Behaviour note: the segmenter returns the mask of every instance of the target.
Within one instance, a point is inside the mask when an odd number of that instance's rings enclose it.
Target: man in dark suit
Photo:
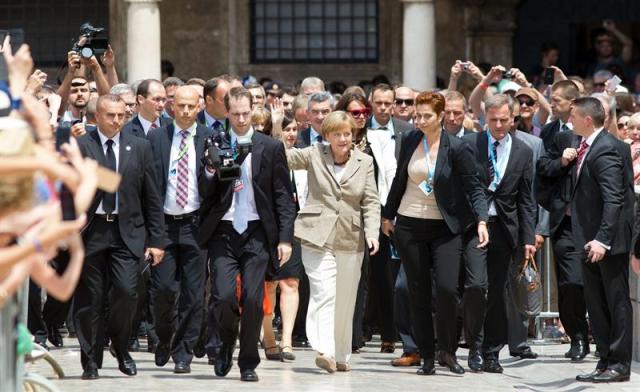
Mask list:
[[[118,172],[123,178],[117,193],[97,192],[88,213],[88,223],[83,233],[85,248],[85,261],[82,274],[74,298],[73,313],[81,350],[81,360],[84,371],[82,379],[94,379],[98,377],[98,369],[102,366],[103,338],[102,312],[104,298],[107,297],[109,310],[109,332],[112,342],[111,351],[117,359],[120,371],[128,375],[137,374],[135,363],[126,350],[136,303],[136,287],[138,279],[138,263],[144,254],[150,256],[152,265],[160,263],[163,257],[166,241],[163,230],[162,204],[157,185],[151,148],[148,141],[120,132],[125,114],[125,103],[117,96],[108,94],[100,97],[97,104],[98,129],[78,139],[79,146],[84,155],[98,161],[101,165]],[[109,293],[105,293],[108,281],[110,286]]]
[[[470,367],[475,370],[481,369],[487,372],[499,373],[503,371],[498,358],[499,352],[507,341],[507,329],[506,308],[504,294],[509,268],[518,247],[522,247],[525,259],[535,253],[535,221],[537,212],[532,190],[533,171],[532,167],[533,161],[532,151],[525,143],[509,134],[510,127],[513,121],[513,99],[503,94],[496,94],[485,101],[486,118],[489,130],[468,135],[463,138],[470,144],[474,151],[479,175],[486,185],[489,203],[489,231],[490,241],[486,251],[466,252],[466,258],[475,258],[470,262],[474,265],[482,265],[482,258],[486,257],[486,273],[488,284],[488,291],[485,316],[484,309],[478,309],[465,315],[465,322],[477,326],[484,316],[484,339],[481,338],[481,328],[471,332],[469,360]],[[482,341],[482,359],[480,355],[479,341]],[[482,268],[476,268],[476,273],[483,274]]]
[[[475,131],[464,127],[463,124],[467,110],[467,103],[464,95],[457,91],[448,91],[445,97],[445,106],[443,122],[443,128],[450,134],[461,138],[464,136]]]
[[[219,325],[220,336],[223,344],[214,366],[216,375],[225,376],[230,370],[240,321],[240,350],[238,361],[242,381],[259,381],[255,369],[260,361],[257,348],[263,315],[262,306],[265,275],[271,261],[274,267],[287,262],[290,256],[295,212],[292,190],[283,144],[252,129],[250,120],[251,110],[251,95],[245,88],[232,88],[224,99],[231,127],[229,133],[213,133],[219,146],[210,150],[209,162],[217,160],[218,148],[230,148],[239,154],[234,160],[240,167],[240,177],[233,180],[221,180],[222,173],[208,165],[199,181],[199,189],[202,199],[199,245],[208,248],[213,291],[214,308]],[[236,278],[241,274],[242,302],[236,296]],[[238,144],[252,143],[252,150],[248,152],[237,149]]]
[[[197,236],[199,219],[200,197],[198,191],[198,174],[202,172],[202,158],[205,147],[205,140],[212,134],[209,129],[196,123],[195,118],[198,110],[199,96],[196,90],[189,86],[181,86],[176,91],[173,104],[175,122],[165,127],[152,130],[147,134],[153,151],[156,168],[159,174],[159,191],[164,197],[164,207],[166,231],[169,239],[163,263],[151,269],[151,291],[154,317],[159,343],[155,352],[155,361],[157,366],[164,366],[171,355],[175,363],[174,373],[190,373],[190,364],[193,357],[193,349],[199,336],[203,316],[205,256],[197,244]]]
[[[540,137],[543,141],[546,151],[551,147],[554,137],[557,133],[572,130],[572,126],[569,118],[571,111],[571,102],[580,96],[578,88],[571,80],[563,80],[554,83],[552,87],[551,106],[553,116],[555,120],[545,125],[541,131]]]
[[[295,144],[299,147],[307,147],[323,141],[321,130],[324,118],[331,112],[334,105],[334,98],[332,94],[324,91],[314,93],[308,98],[307,111],[307,117],[309,121],[309,127],[299,133],[298,142]]]
[[[578,150],[568,149],[563,152],[562,165],[567,166],[574,161],[575,180],[570,207],[572,231],[576,249],[583,250],[583,258],[582,271],[585,284],[585,298],[592,326],[592,331],[600,356],[594,372],[576,376],[577,381],[596,382],[613,382],[629,380],[632,355],[633,313],[629,296],[628,256],[631,245],[633,202],[627,196],[633,192],[633,184],[629,181],[628,172],[616,141],[603,128],[605,116],[604,108],[597,98],[587,97],[575,100],[572,106],[571,116],[575,134],[582,138]]]
[[[125,124],[122,130],[124,132],[130,133],[138,137],[146,137],[150,130],[166,126],[171,123],[171,119],[162,116],[167,98],[165,89],[163,85],[160,81],[153,79],[147,79],[142,81],[138,87],[136,94],[136,98],[138,106],[138,114],[132,118],[132,120]]]
[[[379,237],[380,248],[378,253],[370,257],[368,265],[363,263],[360,285],[358,291],[359,300],[356,305],[354,320],[354,329],[353,344],[354,348],[359,348],[363,345],[362,338],[363,320],[365,335],[370,335],[375,323],[379,326],[382,341],[380,351],[384,353],[394,353],[397,334],[394,317],[394,288],[400,265],[397,261],[391,260],[391,244],[389,238],[380,230]],[[367,125],[367,138],[376,170],[376,183],[382,207],[386,204],[387,197],[395,175],[397,162],[403,133],[413,130],[413,126],[405,121],[392,117],[396,97],[394,89],[387,84],[379,84],[373,87],[369,101],[371,105],[373,115]],[[376,288],[369,291],[369,287]]]

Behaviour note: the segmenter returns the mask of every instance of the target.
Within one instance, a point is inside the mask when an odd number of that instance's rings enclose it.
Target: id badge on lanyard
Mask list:
[[[430,196],[433,192],[433,185],[434,169],[432,166],[429,153],[429,148],[426,136],[423,136],[423,146],[425,154],[425,158],[427,165],[427,170],[428,172],[427,179],[421,182],[418,186],[421,191],[426,195],[424,196]]]

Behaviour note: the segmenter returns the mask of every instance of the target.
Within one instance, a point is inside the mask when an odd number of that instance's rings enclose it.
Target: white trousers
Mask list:
[[[306,329],[307,337],[311,345],[316,351],[334,358],[339,363],[347,363],[351,355],[353,318],[359,280],[361,273],[361,265],[363,261],[363,253],[345,252],[337,252],[302,245],[302,260],[309,279],[310,289],[310,295],[306,323]]]

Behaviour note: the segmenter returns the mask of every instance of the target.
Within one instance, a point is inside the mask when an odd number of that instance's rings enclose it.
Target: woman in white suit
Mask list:
[[[303,265],[310,281],[310,298],[306,323],[307,336],[311,345],[317,352],[316,365],[330,373],[350,370],[349,361],[351,355],[352,325],[357,289],[365,247],[373,254],[377,253],[380,222],[380,205],[376,188],[372,158],[353,147],[353,138],[356,126],[352,118],[344,112],[336,111],[326,117],[322,125],[322,136],[330,145],[319,143],[304,149],[287,149],[287,157],[290,169],[295,170],[307,169],[308,193],[305,205],[299,212],[295,225],[295,237],[301,241]]]
[[[268,360],[283,360],[291,361],[296,359],[292,349],[292,333],[299,303],[299,296],[298,289],[300,280],[305,272],[302,264],[300,242],[294,241],[292,255],[289,261],[281,267],[276,276],[268,277],[266,286],[271,308],[271,315],[263,317],[265,355]],[[290,174],[294,190],[294,196],[299,210],[303,208],[307,193],[307,170],[291,170]],[[282,124],[282,140],[287,150],[293,148],[298,137],[296,120],[285,117]],[[280,308],[282,320],[282,335],[279,349],[276,343],[272,323],[276,297],[276,287],[280,286]]]

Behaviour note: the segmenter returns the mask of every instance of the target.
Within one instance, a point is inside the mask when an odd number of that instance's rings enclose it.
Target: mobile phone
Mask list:
[[[10,43],[12,48],[12,52],[15,53],[24,42],[24,33],[23,29],[10,29],[8,30],[0,30],[0,45],[2,45],[7,35],[11,37]],[[4,56],[0,56],[0,81],[8,81],[8,71]]]
[[[60,126],[56,129],[55,138],[56,142],[55,145],[56,151],[60,151],[61,146],[66,143],[69,143],[70,138],[71,134],[71,128],[68,126]]]
[[[543,83],[546,85],[551,85],[554,83],[555,71],[553,68],[547,67],[549,68],[545,68],[543,80]]]
[[[614,75],[610,80],[609,78],[608,89],[611,92],[615,92],[616,89],[620,84],[622,80],[616,75]]]

